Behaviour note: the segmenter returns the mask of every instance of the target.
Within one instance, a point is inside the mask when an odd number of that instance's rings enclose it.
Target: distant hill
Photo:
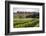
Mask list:
[[[13,13],[13,16],[22,16],[28,18],[33,18],[38,17],[39,19],[39,12],[21,12],[17,11],[17,13]]]

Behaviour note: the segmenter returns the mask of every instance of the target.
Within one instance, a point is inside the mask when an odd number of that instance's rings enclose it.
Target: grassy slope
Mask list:
[[[14,28],[17,27],[15,28],[27,27],[38,27],[39,25],[39,19],[35,18],[34,20],[34,18],[30,18],[22,19],[15,19],[14,17],[13,24]]]

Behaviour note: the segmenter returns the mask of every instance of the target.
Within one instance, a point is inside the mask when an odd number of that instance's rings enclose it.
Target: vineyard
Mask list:
[[[39,12],[25,12],[21,11],[20,13],[19,11],[16,13],[14,13],[13,20],[13,24],[14,28],[18,28],[29,27],[39,27]]]
[[[17,19],[14,18],[13,20],[13,24],[14,28],[18,28],[29,27],[39,27],[39,18],[25,18],[23,19],[24,18],[20,19],[15,18]]]

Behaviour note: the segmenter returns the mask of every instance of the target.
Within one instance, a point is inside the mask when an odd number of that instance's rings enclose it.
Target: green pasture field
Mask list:
[[[31,27],[39,27],[39,18],[20,18],[22,19],[17,18],[19,19],[15,18],[13,20],[13,27],[16,28],[20,28]]]

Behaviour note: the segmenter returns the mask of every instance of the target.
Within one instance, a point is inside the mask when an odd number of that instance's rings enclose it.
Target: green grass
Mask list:
[[[29,27],[39,27],[39,19],[37,18],[28,18],[22,19],[24,18],[20,19],[16,19],[18,18],[14,19],[16,18],[13,19],[13,24],[14,28],[18,28]]]

